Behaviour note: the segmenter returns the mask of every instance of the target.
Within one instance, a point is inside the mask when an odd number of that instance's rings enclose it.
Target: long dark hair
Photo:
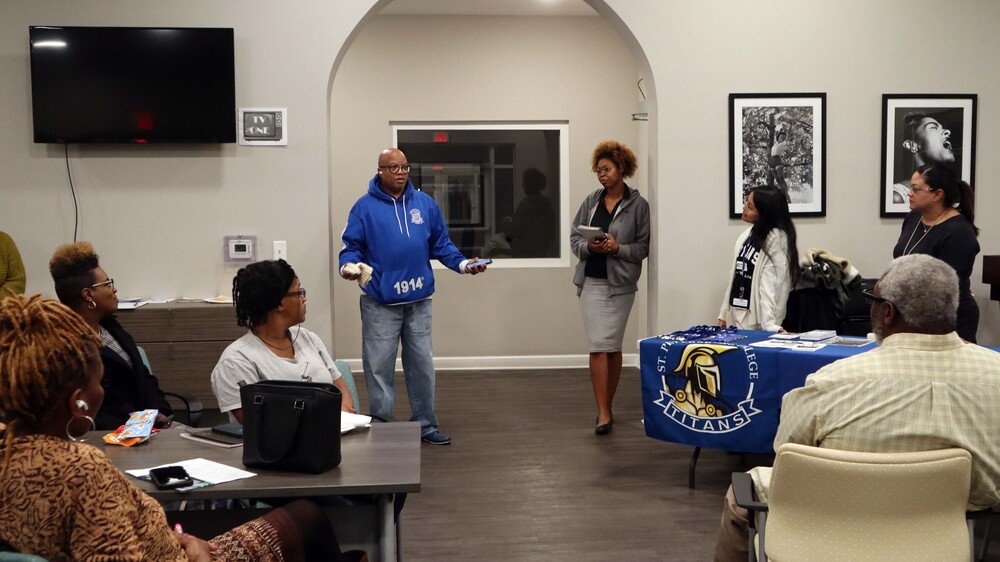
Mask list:
[[[800,271],[798,261],[797,238],[796,231],[791,218],[787,198],[781,190],[766,186],[760,186],[750,190],[754,197],[753,201],[758,213],[758,219],[752,228],[752,233],[760,239],[763,243],[772,229],[778,229],[785,233],[788,241],[787,250],[787,257],[793,285],[798,279]]]
[[[238,325],[252,330],[266,322],[268,312],[280,305],[296,276],[291,266],[282,259],[274,261],[264,261],[253,263],[239,270],[233,280],[233,299],[236,312]]]
[[[969,183],[957,179],[953,171],[948,167],[932,164],[922,166],[916,170],[923,178],[929,187],[934,190],[944,190],[944,203],[947,208],[957,207],[958,211],[965,217],[972,226],[977,236],[981,230],[974,224],[974,192]]]

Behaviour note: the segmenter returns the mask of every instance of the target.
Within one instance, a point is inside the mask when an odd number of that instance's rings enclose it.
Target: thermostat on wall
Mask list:
[[[227,263],[244,263],[256,261],[256,235],[228,235],[224,237],[224,261]]]

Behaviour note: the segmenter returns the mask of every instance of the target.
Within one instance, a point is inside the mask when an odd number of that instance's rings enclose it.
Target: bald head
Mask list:
[[[380,153],[378,161],[378,173],[380,180],[380,184],[382,191],[395,198],[402,194],[406,187],[408,181],[409,165],[405,155],[399,150],[395,148],[387,148]]]
[[[398,149],[389,147],[381,151],[378,160],[378,167],[387,166],[390,162],[401,160],[405,162],[407,157]]]

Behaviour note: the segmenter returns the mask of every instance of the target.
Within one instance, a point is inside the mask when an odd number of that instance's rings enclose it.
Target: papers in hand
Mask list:
[[[575,227],[576,231],[585,238],[588,242],[605,237],[606,235],[602,228],[585,225],[580,225]]]
[[[341,411],[341,435],[357,429],[368,428],[371,426],[372,417],[368,416]]]

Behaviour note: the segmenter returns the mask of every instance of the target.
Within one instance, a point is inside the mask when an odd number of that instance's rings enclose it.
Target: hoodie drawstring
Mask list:
[[[409,239],[410,236],[408,225],[408,220],[406,220],[408,215],[406,207],[405,190],[402,196],[402,201],[404,213],[404,220],[403,222],[406,228],[406,234]]]
[[[396,199],[392,198],[394,209],[394,215],[396,218],[400,233],[403,234],[404,230],[404,224],[406,229],[406,235],[409,239],[410,235],[407,222],[405,219],[406,217],[405,192],[402,197],[402,202],[404,214],[404,220],[402,221],[400,220],[396,203]]]

